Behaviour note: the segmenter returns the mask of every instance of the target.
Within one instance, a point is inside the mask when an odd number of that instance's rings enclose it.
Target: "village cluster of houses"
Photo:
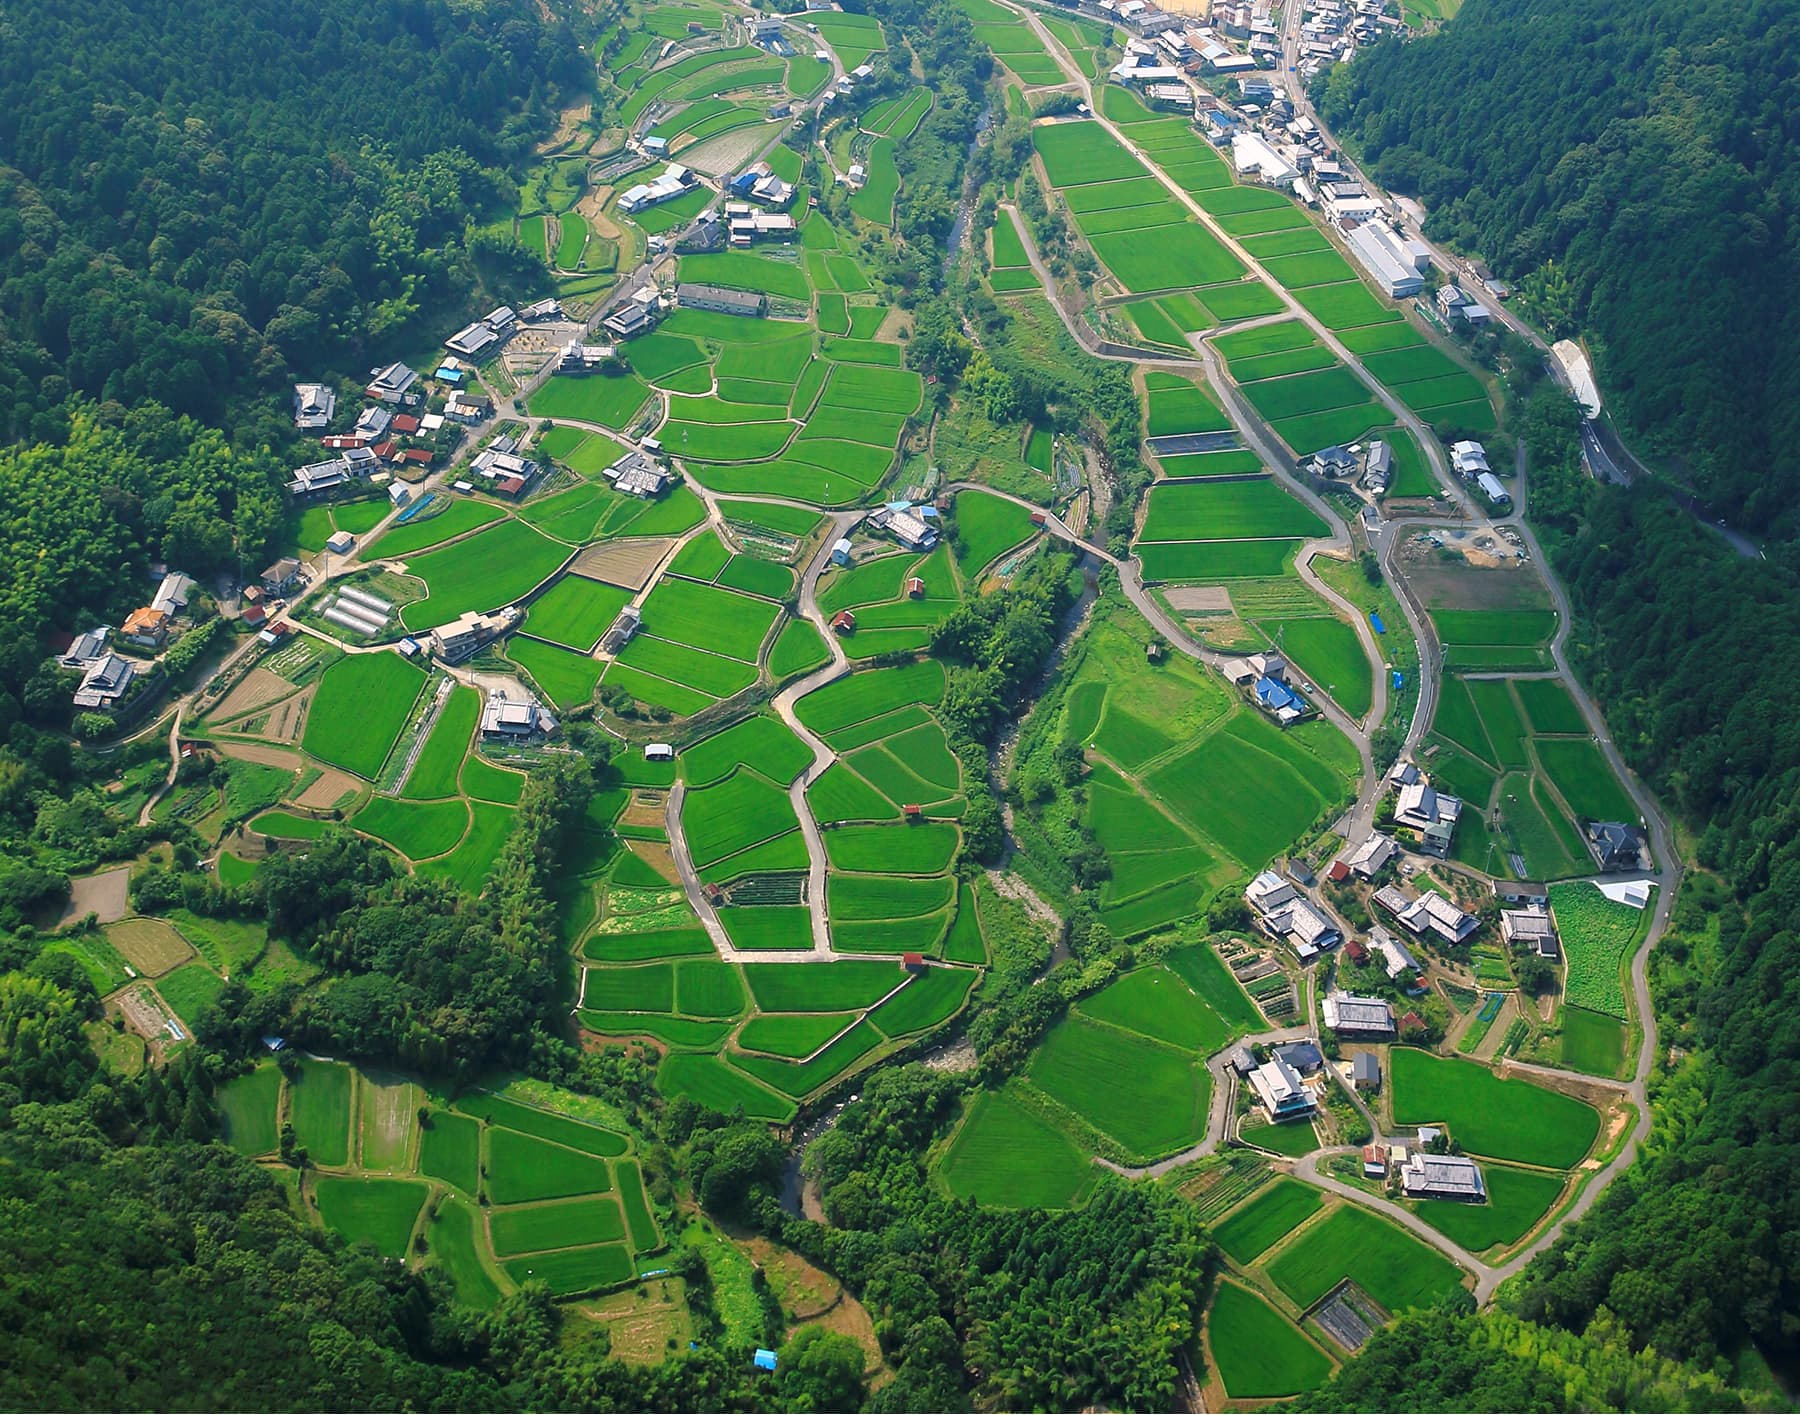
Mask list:
[[[150,669],[143,657],[153,658],[166,647],[177,620],[183,617],[196,590],[195,580],[184,573],[160,567],[152,570],[159,584],[149,603],[131,612],[117,629],[100,625],[76,635],[57,656],[58,667],[82,674],[71,696],[74,707],[85,712],[115,712]],[[114,650],[115,635],[119,647],[133,649],[139,657],[127,657]]]
[[[403,504],[409,494],[393,481],[392,472],[408,465],[423,469],[434,464],[443,448],[447,424],[476,425],[492,414],[492,405],[483,393],[468,391],[476,360],[498,349],[522,327],[563,319],[560,303],[551,297],[519,311],[503,305],[443,341],[448,352],[430,378],[448,392],[442,413],[427,411],[429,382],[403,361],[372,369],[363,394],[368,400],[349,429],[335,434],[327,431],[336,419],[338,401],[334,389],[322,383],[298,383],[293,390],[293,416],[297,430],[322,432],[321,447],[332,456],[295,468],[287,488],[297,499],[323,496],[358,483],[388,487],[395,504]]]

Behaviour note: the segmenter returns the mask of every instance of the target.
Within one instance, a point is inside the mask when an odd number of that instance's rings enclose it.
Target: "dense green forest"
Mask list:
[[[288,6],[273,0],[170,6],[87,0],[80,4],[18,6],[0,29],[0,411],[0,433],[55,441],[61,428],[54,411],[71,392],[218,421],[235,393],[272,390],[293,371],[313,376],[351,369],[425,310],[467,297],[465,224],[504,191],[504,169],[548,129],[559,93],[583,82],[584,61],[567,26],[542,23],[528,0],[465,6],[430,0]]]
[[[1779,534],[1794,533],[1800,473],[1800,350],[1792,320],[1800,295],[1800,150],[1791,116],[1800,106],[1800,81],[1791,64],[1800,18],[1790,3],[1627,3],[1623,0],[1469,0],[1453,22],[1426,39],[1383,45],[1332,71],[1318,101],[1329,123],[1364,154],[1384,186],[1420,195],[1430,212],[1428,230],[1519,282],[1529,310],[1554,331],[1583,334],[1595,352],[1603,390],[1632,433],[1735,521]]]

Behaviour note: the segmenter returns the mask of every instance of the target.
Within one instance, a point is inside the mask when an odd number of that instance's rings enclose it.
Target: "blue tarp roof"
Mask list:
[[[1370,624],[1374,631],[1379,634],[1385,634],[1385,626],[1380,616],[1377,612],[1371,611],[1368,616]]]
[[[767,1371],[774,1371],[777,1366],[777,1353],[765,1348],[757,1348],[754,1354],[753,1363],[756,1368]]]
[[[1397,670],[1391,670],[1391,686],[1396,691],[1403,689],[1405,680],[1403,673]]]
[[[1261,704],[1276,709],[1291,706],[1298,707],[1303,706],[1303,701],[1286,685],[1275,679],[1266,676],[1259,679],[1255,686],[1257,701]]]

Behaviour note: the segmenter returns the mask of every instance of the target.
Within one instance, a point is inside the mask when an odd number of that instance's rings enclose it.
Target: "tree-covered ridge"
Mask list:
[[[544,22],[529,0],[466,5],[420,0],[370,6],[335,0],[297,7],[272,0],[173,6],[82,0],[9,9],[0,41],[0,434],[54,439],[59,427],[53,411],[70,391],[130,403],[151,400],[214,422],[237,391],[273,389],[292,373],[351,370],[424,309],[466,299],[471,280],[463,240],[469,219],[497,196],[504,169],[546,131],[562,91],[584,82],[585,63],[567,26]]]
[[[1800,296],[1800,148],[1790,117],[1800,106],[1800,81],[1790,64],[1800,16],[1789,3],[1629,4],[1611,0],[1470,0],[1453,22],[1427,39],[1381,46],[1332,71],[1320,101],[1328,121],[1361,149],[1384,186],[1421,195],[1430,213],[1429,230],[1522,284],[1530,308],[1556,331],[1584,334],[1597,355],[1602,390],[1649,449],[1688,469],[1702,492],[1746,524],[1792,532],[1800,470],[1800,352],[1790,320]]]

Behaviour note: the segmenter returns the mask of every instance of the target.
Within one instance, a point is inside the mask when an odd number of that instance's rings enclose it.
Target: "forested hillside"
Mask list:
[[[1428,230],[1522,284],[1522,300],[1553,331],[1584,334],[1597,355],[1602,388],[1644,448],[1689,473],[1701,492],[1742,523],[1792,534],[1800,475],[1800,345],[1791,322],[1800,290],[1800,149],[1790,116],[1800,109],[1800,82],[1791,63],[1800,13],[1792,3],[1626,3],[1622,0],[1470,0],[1454,22],[1427,39],[1380,47],[1331,72],[1320,110],[1371,162],[1373,175],[1393,190],[1420,194],[1430,213]]]
[[[276,387],[292,371],[337,372],[424,310],[467,291],[462,248],[466,221],[495,197],[503,168],[546,131],[561,88],[582,82],[583,60],[567,27],[542,23],[529,0],[495,0],[477,7],[419,0],[367,5],[336,0],[294,7],[276,0],[168,5],[86,0],[79,4],[14,6],[0,29],[0,436],[58,438],[56,408],[70,391],[129,404],[148,400],[214,422],[235,392]]]

